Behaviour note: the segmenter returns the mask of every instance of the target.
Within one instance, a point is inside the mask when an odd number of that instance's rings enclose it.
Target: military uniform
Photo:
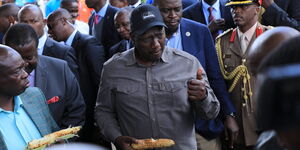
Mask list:
[[[238,139],[238,145],[252,146],[256,144],[257,137],[256,130],[256,123],[254,117],[255,104],[252,98],[253,94],[255,78],[248,72],[248,65],[247,60],[249,48],[257,37],[265,31],[270,28],[262,25],[258,23],[255,32],[250,41],[245,53],[241,50],[240,42],[237,33],[237,28],[233,29],[229,29],[216,38],[216,47],[220,66],[223,76],[226,80],[227,85],[234,105],[237,111],[236,114],[236,119],[238,123],[240,129]]]

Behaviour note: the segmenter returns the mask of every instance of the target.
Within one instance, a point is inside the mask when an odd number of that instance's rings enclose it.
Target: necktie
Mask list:
[[[209,23],[215,19],[213,13],[213,7],[209,7],[208,9],[209,13],[209,17],[208,20],[209,18]]]
[[[95,13],[94,20],[94,24],[98,24],[101,18],[100,19],[100,15],[96,14]]]
[[[247,39],[245,35],[243,33],[240,40],[240,44],[243,54],[244,54],[247,48]]]

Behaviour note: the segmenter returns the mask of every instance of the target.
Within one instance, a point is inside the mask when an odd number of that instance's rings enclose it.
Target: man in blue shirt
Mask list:
[[[51,117],[43,95],[38,89],[33,88],[27,89],[25,93],[24,90],[29,87],[28,75],[24,70],[26,65],[22,58],[16,51],[9,47],[0,44],[0,121],[0,150],[7,150],[24,149],[28,143],[32,140],[37,139],[45,135],[58,130],[58,128],[52,117]]]

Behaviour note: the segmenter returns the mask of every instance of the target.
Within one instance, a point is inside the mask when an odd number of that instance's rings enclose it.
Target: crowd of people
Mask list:
[[[73,126],[82,126],[79,136],[59,142],[71,147],[79,143],[88,143],[100,146],[104,149],[133,150],[131,144],[137,143],[139,139],[154,139],[165,138],[174,140],[176,144],[171,147],[162,149],[186,150],[300,150],[300,120],[300,100],[300,58],[298,50],[300,39],[300,1],[296,0],[115,0],[51,0],[42,7],[39,1],[22,1],[22,5],[17,1],[2,0],[0,4],[0,150],[22,150],[31,141],[53,132]],[[86,22],[78,19],[82,15],[79,11],[83,6],[82,1],[91,13]],[[81,149],[98,149],[94,146],[80,145]],[[56,144],[49,149],[60,146]]]

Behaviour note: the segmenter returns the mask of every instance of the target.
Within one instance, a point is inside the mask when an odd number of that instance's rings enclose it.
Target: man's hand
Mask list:
[[[202,79],[202,70],[200,69],[198,69],[197,74],[197,79],[192,79],[194,80],[189,81],[188,86],[188,95],[190,100],[192,100],[196,101],[205,99],[207,97],[207,93],[205,85],[205,83]]]
[[[228,145],[230,149],[231,149],[235,148],[233,147],[234,143],[236,143],[238,137],[239,129],[239,128],[235,119],[235,118],[229,115],[227,115],[224,123],[225,127],[225,134],[226,142],[227,140],[229,145]]]
[[[137,143],[136,139],[128,136],[120,136],[116,138],[115,142],[115,146],[116,146],[118,150],[132,150],[134,149],[130,146],[133,142],[134,143],[138,144]]]
[[[217,32],[219,31],[217,30],[224,30],[225,28],[225,20],[222,18],[218,19],[216,19],[211,21],[208,25],[208,27],[212,34],[216,33]]]
[[[262,7],[266,9],[267,8],[273,3],[274,3],[274,0],[262,0]]]

